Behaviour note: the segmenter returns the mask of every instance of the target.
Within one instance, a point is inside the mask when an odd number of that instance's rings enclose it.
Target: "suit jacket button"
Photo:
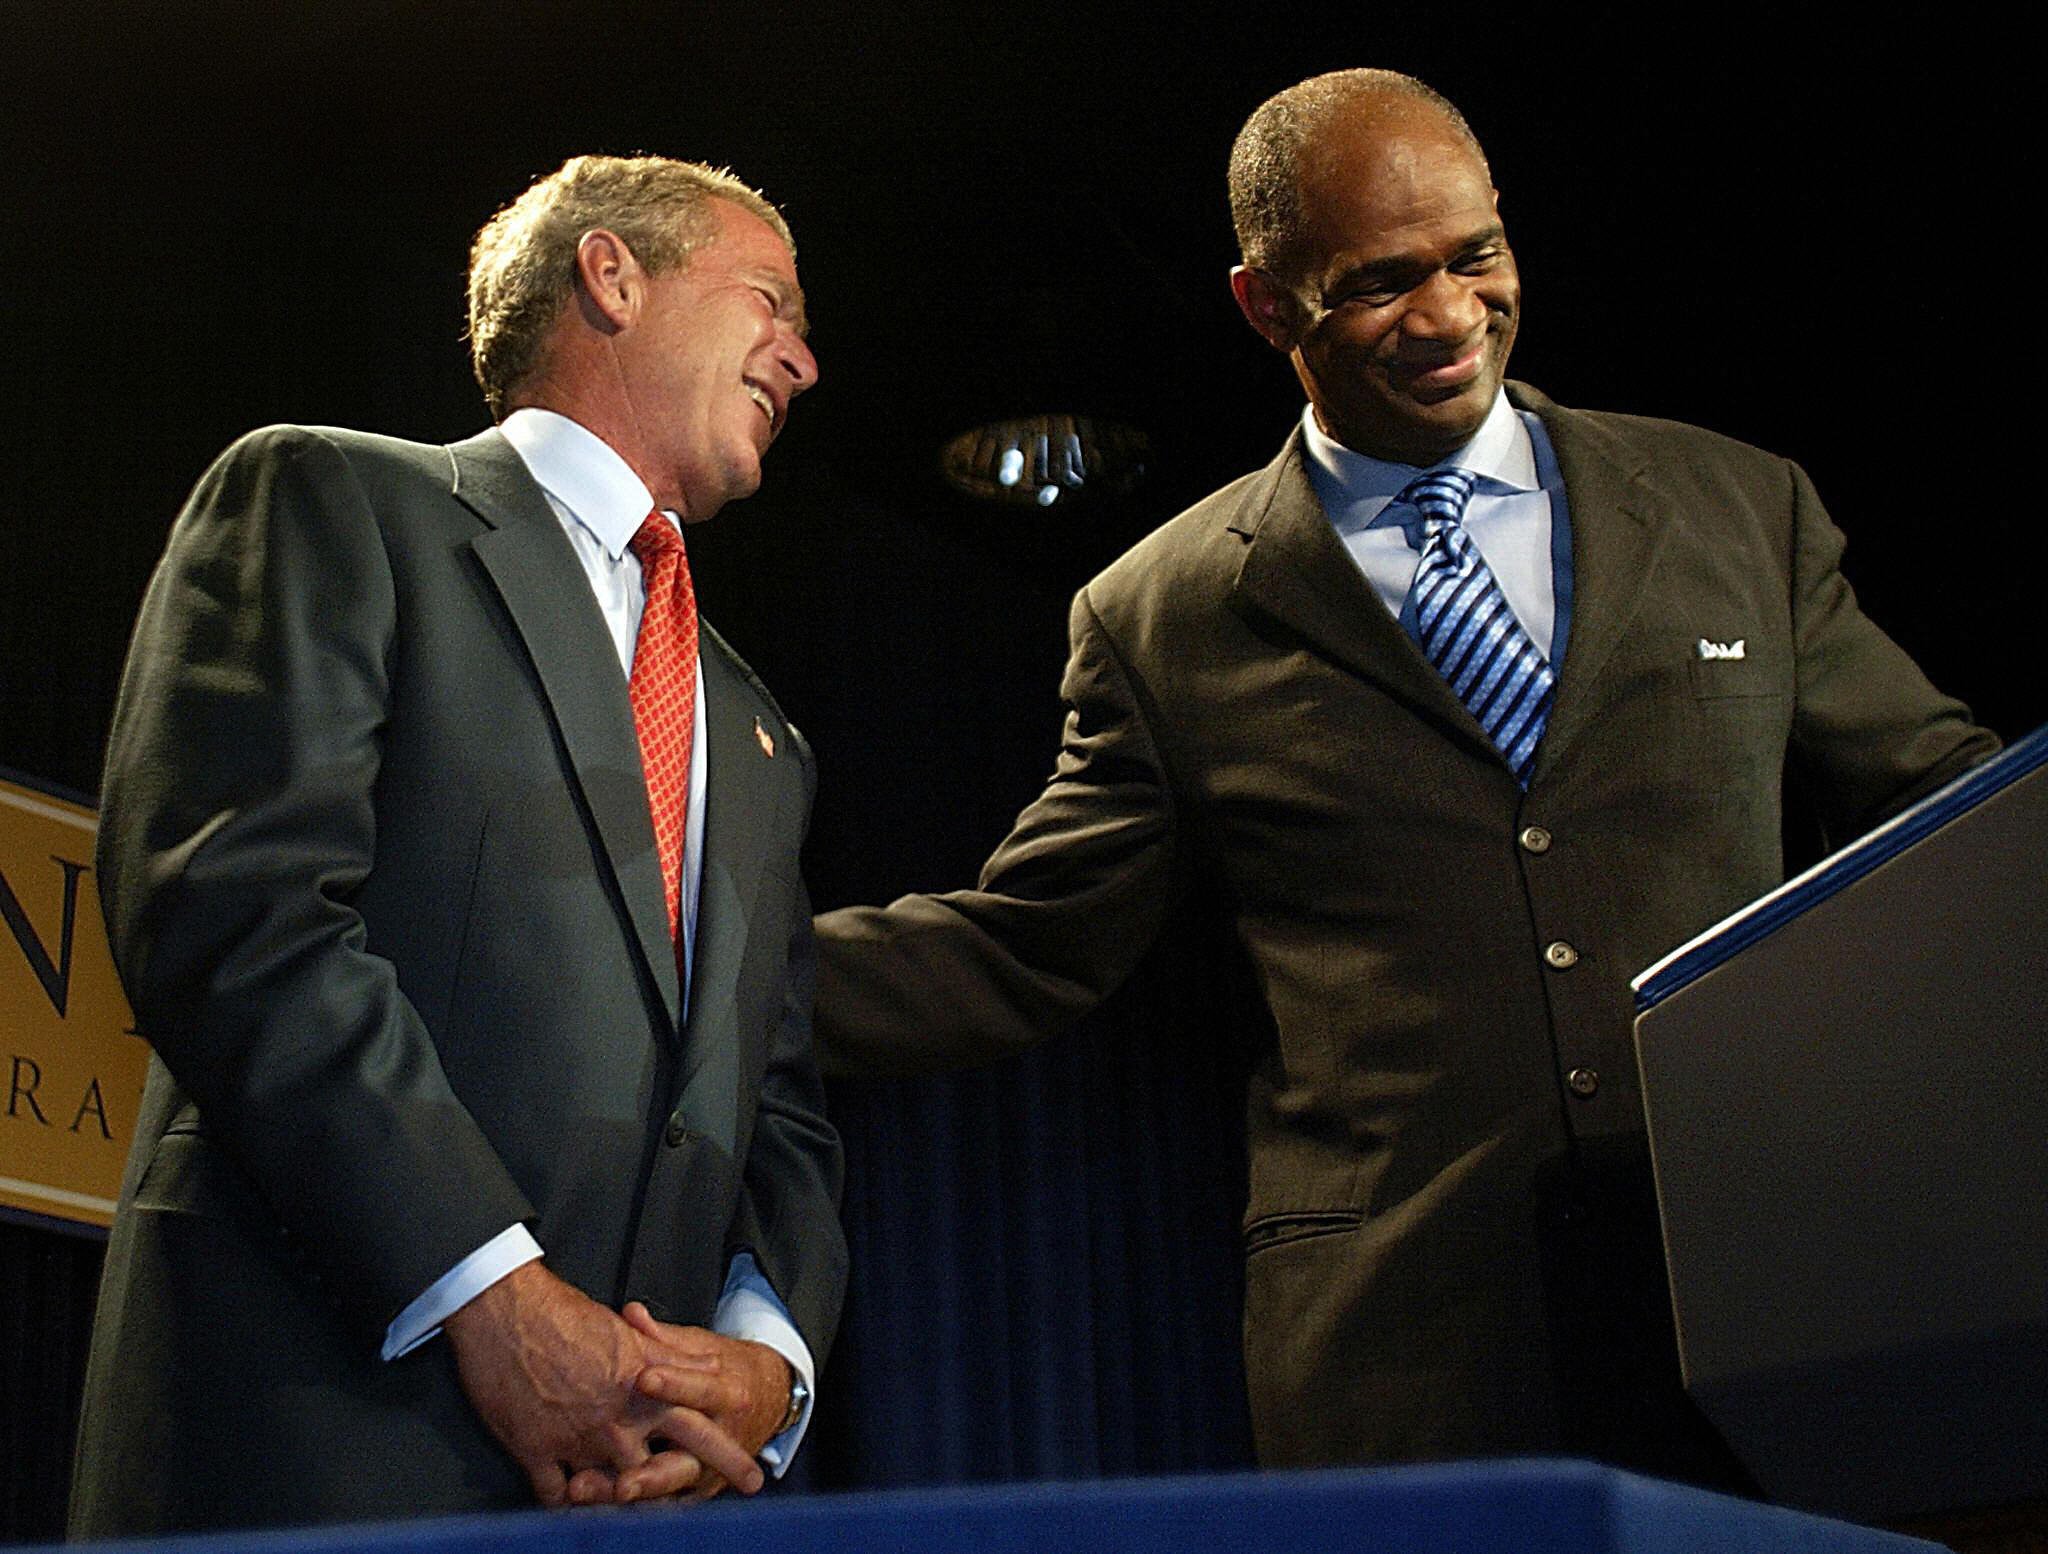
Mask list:
[[[1576,964],[1579,959],[1579,952],[1566,941],[1554,941],[1543,951],[1546,962],[1553,968],[1561,970],[1568,969]]]
[[[679,1147],[688,1136],[688,1130],[680,1115],[674,1115],[668,1120],[664,1133],[664,1141],[670,1147]]]
[[[1586,1099],[1593,1097],[1599,1089],[1600,1077],[1595,1069],[1585,1067],[1573,1068],[1566,1081],[1572,1093],[1579,1098]]]
[[[1518,839],[1522,847],[1531,854],[1542,854],[1548,851],[1552,843],[1552,835],[1548,830],[1540,826],[1531,825],[1522,830]]]

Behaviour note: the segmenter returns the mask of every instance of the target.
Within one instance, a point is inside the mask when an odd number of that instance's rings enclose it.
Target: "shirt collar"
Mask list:
[[[527,407],[512,411],[499,427],[539,485],[590,531],[615,562],[620,559],[654,505],[646,486],[612,447],[579,423],[548,409]]]
[[[1304,445],[1311,478],[1332,519],[1343,529],[1379,519],[1393,499],[1422,472],[1420,467],[1374,458],[1336,442],[1319,427],[1311,405],[1303,414]],[[1432,469],[1463,468],[1481,477],[1480,489],[1500,491],[1534,491],[1541,487],[1529,431],[1502,392],[1498,393],[1483,423],[1469,442],[1428,467]]]

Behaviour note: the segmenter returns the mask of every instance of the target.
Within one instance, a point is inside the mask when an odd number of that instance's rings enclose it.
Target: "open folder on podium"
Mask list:
[[[1670,955],[1636,979],[1636,1040],[1686,1387],[1769,1494],[1785,1503],[1868,1520],[2048,1498],[2048,729],[2042,729]]]

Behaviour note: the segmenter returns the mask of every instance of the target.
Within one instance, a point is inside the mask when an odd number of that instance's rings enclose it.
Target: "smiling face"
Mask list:
[[[818,367],[804,339],[804,306],[791,252],[772,227],[730,200],[711,201],[717,233],[676,268],[640,278],[644,291],[627,322],[611,336],[623,422],[620,448],[660,505],[693,522],[709,518],[730,500],[752,494],[761,482],[761,459],[787,418],[791,400],[817,381]]]
[[[1414,103],[1365,121],[1341,121],[1328,127],[1303,157],[1300,186],[1307,226],[1281,277],[1266,270],[1238,269],[1232,284],[1246,316],[1273,345],[1287,351],[1323,429],[1339,442],[1374,457],[1426,466],[1473,437],[1498,394],[1519,320],[1519,278],[1484,164],[1474,149],[1428,104]]]

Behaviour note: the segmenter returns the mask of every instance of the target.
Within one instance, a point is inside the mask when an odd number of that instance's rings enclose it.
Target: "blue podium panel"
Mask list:
[[[1684,1376],[1687,1388],[1773,1500],[1836,1515],[1881,1520],[2038,1500],[2048,1495],[2048,993],[2048,730],[2043,728],[1725,922],[1638,979],[1637,1050]]]
[[[1943,1554],[1935,1543],[1638,1477],[1585,1463],[1529,1460],[1377,1469],[1001,1486],[720,1501],[701,1507],[510,1513],[409,1523],[181,1538],[100,1546],[150,1550],[154,1554],[764,1554],[939,1554],[955,1550],[976,1554],[1263,1554]]]

